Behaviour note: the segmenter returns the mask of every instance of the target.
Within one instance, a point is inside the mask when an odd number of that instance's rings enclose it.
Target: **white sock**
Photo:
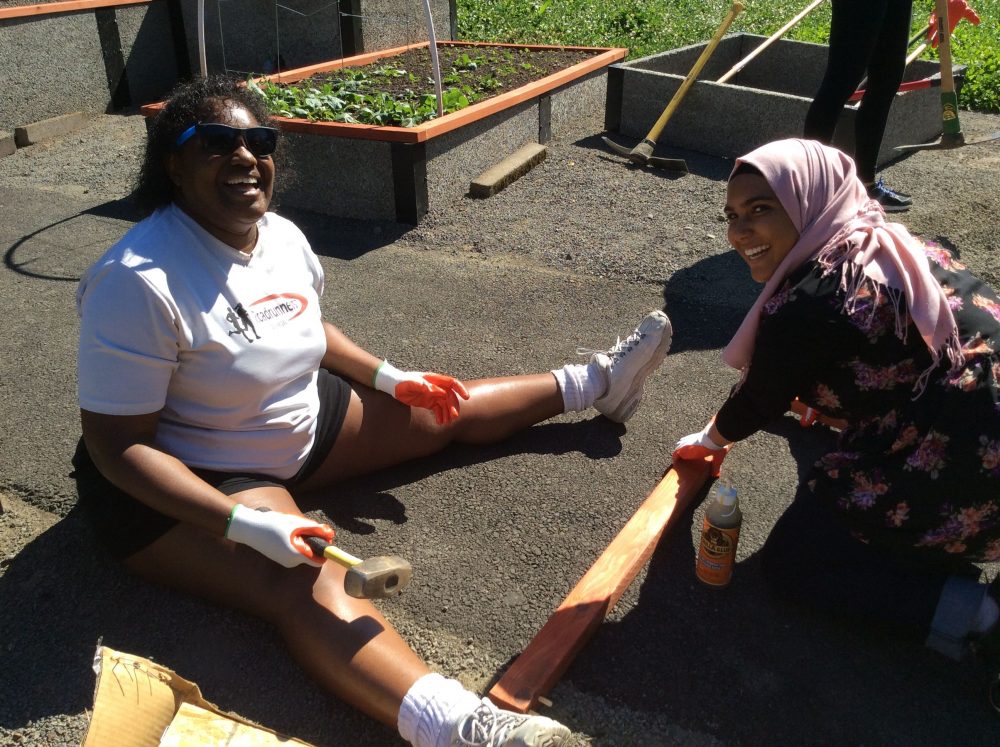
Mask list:
[[[987,592],[983,599],[977,614],[971,623],[970,630],[976,633],[984,633],[992,629],[1000,620],[1000,607],[995,599]]]
[[[436,673],[429,673],[416,681],[405,695],[400,707],[397,726],[400,735],[414,747],[449,747],[453,730],[458,719],[471,712],[480,704],[481,699],[467,690],[457,680],[446,678]]]
[[[596,400],[605,394],[608,384],[604,369],[598,364],[595,356],[588,364],[568,364],[552,372],[556,379],[563,397],[564,407],[564,412],[582,411],[591,407]]]

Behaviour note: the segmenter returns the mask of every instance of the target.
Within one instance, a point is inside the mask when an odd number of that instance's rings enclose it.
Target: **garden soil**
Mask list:
[[[317,120],[393,126],[411,126],[427,121],[436,111],[436,87],[432,57],[427,48],[409,50],[365,65],[339,69],[287,84],[262,85],[271,112],[283,116],[294,116]],[[452,113],[468,105],[482,102],[569,68],[595,56],[598,52],[563,48],[504,48],[492,46],[458,46],[445,44],[438,47],[438,61],[441,78],[443,112]],[[450,101],[454,93],[460,102]]]
[[[443,81],[443,87],[447,88],[451,85],[470,88],[485,95],[498,95],[566,69],[597,54],[580,50],[554,48],[548,49],[478,47],[439,45],[438,56],[442,76],[454,75],[453,81]],[[392,77],[380,77],[377,90],[395,97],[400,97],[412,91],[418,94],[434,95],[432,58],[428,49],[413,49],[365,66],[351,66],[350,73],[371,75],[388,68],[403,72]],[[328,80],[336,82],[342,79],[337,70],[331,73],[314,76],[306,80],[318,85]]]
[[[464,376],[544,370],[571,358],[576,344],[604,348],[650,309],[665,306],[676,327],[672,352],[647,389],[645,404],[625,429],[588,414],[559,418],[495,448],[454,450],[451,455],[345,485],[325,510],[344,546],[359,555],[403,553],[417,568],[412,590],[381,608],[432,667],[483,690],[522,648],[660,477],[675,439],[702,426],[734,381],[717,357],[758,290],[726,243],[721,208],[730,162],[664,147],[662,155],[685,158],[693,172],[684,176],[633,167],[604,149],[598,133],[580,141],[550,143],[546,161],[488,201],[463,198],[430,214],[420,226],[341,220],[285,211],[305,229],[327,271],[325,313],[366,346],[404,366],[427,366]],[[0,314],[6,330],[0,384],[5,421],[0,473],[0,745],[69,745],[82,741],[95,678],[88,665],[98,642],[156,660],[200,684],[208,701],[318,745],[395,745],[393,733],[321,694],[294,666],[274,633],[256,621],[135,581],[102,554],[77,513],[69,461],[77,436],[73,294],[79,273],[137,219],[128,197],[141,159],[145,123],[136,115],[93,116],[83,130],[0,158],[0,239],[6,263],[0,274]],[[551,714],[573,725],[580,745],[832,744],[995,744],[997,717],[987,708],[972,664],[947,661],[914,645],[808,616],[767,597],[755,555],[793,491],[799,470],[832,441],[822,429],[803,430],[787,419],[735,448],[725,467],[739,490],[746,517],[734,583],[726,591],[707,590],[693,580],[693,545],[700,509],[685,518],[555,690]],[[913,153],[884,170],[888,184],[913,195],[914,208],[901,218],[916,232],[950,242],[973,271],[999,289],[1000,144]],[[1000,116],[961,114],[969,137],[1000,130]]]

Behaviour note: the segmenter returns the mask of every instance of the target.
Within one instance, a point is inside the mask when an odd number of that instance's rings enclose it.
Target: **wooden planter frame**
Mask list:
[[[438,47],[491,47],[537,50],[554,49],[593,52],[591,57],[531,83],[413,127],[404,127],[310,121],[306,119],[275,116],[273,121],[288,137],[289,142],[299,153],[305,148],[324,150],[315,137],[332,138],[331,142],[364,141],[349,151],[338,145],[340,158],[327,154],[329,168],[325,171],[316,163],[309,164],[316,182],[309,195],[292,189],[279,195],[284,204],[343,217],[387,219],[415,225],[427,213],[436,186],[447,183],[451,195],[463,178],[462,195],[473,178],[495,164],[495,153],[510,152],[523,145],[526,137],[543,144],[552,137],[553,97],[561,97],[576,84],[600,74],[628,54],[628,49],[545,45],[507,44],[442,40]],[[294,83],[315,75],[349,67],[363,66],[410,50],[428,48],[428,41],[317,64],[257,78],[278,83]],[[438,164],[429,169],[430,163],[455,148],[477,151],[461,168],[472,168],[471,161],[480,161],[474,173],[458,173],[437,181],[446,167]],[[387,169],[366,169],[367,185],[352,191],[343,176],[351,173],[347,161],[365,154],[381,163],[392,162]],[[537,110],[537,126],[529,137],[522,126],[517,135],[504,136],[497,128],[509,117],[524,116],[532,107]],[[165,105],[163,101],[141,107],[141,113],[148,117],[155,116]],[[339,203],[329,196],[336,189],[345,195]],[[335,171],[337,184],[320,183]],[[323,192],[324,204],[316,204],[316,192]],[[392,206],[380,204],[386,195],[391,196]],[[604,93],[598,103],[603,120]],[[366,200],[377,204],[368,209],[361,206]],[[427,188],[429,171],[435,186]],[[469,132],[467,140],[460,133]]]
[[[121,6],[150,4],[156,0],[65,0],[58,2],[0,8],[0,20],[4,20],[49,15],[60,13],[79,12]]]
[[[497,47],[536,50],[596,51],[593,57],[533,82],[433,120],[411,127],[404,127],[312,121],[300,118],[274,117],[279,126],[284,132],[403,143],[420,143],[480,120],[498,112],[542,95],[625,58],[628,50],[624,48],[604,48],[569,46],[513,44],[459,41],[442,41],[436,46],[479,47]],[[427,48],[430,42],[421,42],[295,69],[281,73],[256,78],[256,82],[294,83],[319,74],[350,67],[359,67],[415,49]],[[153,116],[164,106],[163,101],[141,107],[140,111],[147,116]]]

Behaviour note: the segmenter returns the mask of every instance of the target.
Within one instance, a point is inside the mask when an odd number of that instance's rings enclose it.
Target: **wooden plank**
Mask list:
[[[64,1],[14,7],[0,8],[0,20],[5,20],[24,17],[44,16],[60,13],[75,12],[120,6],[131,5],[149,4],[155,0],[62,0]]]
[[[490,699],[502,707],[523,713],[535,707],[540,696],[545,695],[558,680],[653,553],[671,518],[681,514],[703,487],[710,474],[710,463],[706,460],[684,460],[674,464],[529,644],[489,693]]]

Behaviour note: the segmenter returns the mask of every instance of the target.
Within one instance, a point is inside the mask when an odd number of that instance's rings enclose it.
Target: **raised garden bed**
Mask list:
[[[828,46],[780,39],[725,84],[714,83],[762,42],[766,37],[747,34],[725,36],[661,134],[660,144],[728,158],[737,157],[764,143],[786,137],[801,137],[805,116],[825,72]],[[705,46],[698,44],[615,65],[609,70],[608,127],[637,140],[645,136]],[[941,133],[940,88],[930,87],[898,94],[893,104],[878,159],[880,166],[900,156],[896,145],[931,141]],[[853,149],[856,108],[848,104],[840,118],[833,143],[849,152]],[[907,68],[906,81],[929,78],[939,72],[939,63],[917,60]],[[964,66],[955,66],[956,87],[962,86]]]
[[[267,100],[273,114],[317,121],[414,127],[438,116],[432,59],[428,47],[406,49],[389,59],[317,73],[295,82],[284,81],[284,76],[269,76],[256,85]],[[438,50],[442,82],[444,113],[450,113],[526,85],[590,59],[595,53],[589,50],[557,48],[525,48],[442,44]]]
[[[608,67],[626,56],[626,49],[485,44],[468,42],[446,42],[438,46],[466,50],[471,59],[484,49],[559,51],[580,60],[548,72],[533,74],[528,82],[519,79],[516,86],[454,112],[410,127],[311,120],[305,117],[276,117],[285,135],[282,170],[278,182],[278,200],[282,204],[337,216],[367,219],[386,219],[415,224],[432,208],[467,194],[471,180],[528,142],[546,143],[551,137],[574,137],[595,134],[603,129]],[[296,69],[267,77],[273,83],[292,84],[345,68],[357,68],[381,61],[390,66],[401,54],[427,48],[427,42]],[[153,104],[141,109],[148,116],[155,114],[163,104]]]

